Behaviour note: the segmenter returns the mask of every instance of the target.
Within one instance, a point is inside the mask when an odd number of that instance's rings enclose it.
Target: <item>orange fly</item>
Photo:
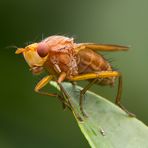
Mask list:
[[[41,91],[42,88],[51,80],[56,81],[62,90],[64,90],[60,82],[67,81],[73,82],[81,80],[89,80],[89,84],[80,91],[80,100],[79,104],[80,106],[80,110],[85,117],[86,115],[83,109],[83,97],[85,93],[93,84],[106,85],[113,85],[116,78],[119,80],[118,87],[117,95],[115,101],[116,104],[131,116],[133,116],[133,114],[127,111],[127,110],[121,103],[122,81],[122,77],[120,72],[113,70],[109,62],[99,53],[96,51],[126,51],[129,49],[124,46],[89,43],[75,43],[73,38],[69,38],[64,36],[54,35],[55,36],[50,36],[38,43],[32,44],[24,48],[18,48],[15,53],[18,54],[22,53],[31,70],[33,74],[37,74],[41,73],[45,70],[47,71],[48,75],[38,82],[35,88],[35,91],[41,94],[50,96],[54,96],[58,97],[62,101],[64,105],[71,105],[67,102],[61,97],[57,94],[50,93]]]

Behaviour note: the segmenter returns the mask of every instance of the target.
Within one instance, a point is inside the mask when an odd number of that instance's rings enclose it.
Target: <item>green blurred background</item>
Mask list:
[[[23,47],[29,42],[35,42],[40,41],[44,37],[56,34],[71,36],[75,37],[77,42],[93,42],[127,45],[132,46],[128,52],[109,53],[105,53],[106,57],[113,59],[112,65],[122,72],[124,80],[122,102],[131,112],[135,113],[140,120],[147,124],[148,122],[148,77],[148,23],[148,0],[80,0],[82,1],[70,0],[27,0],[23,1],[19,0],[0,0],[0,62],[1,66],[0,79],[0,90],[1,94],[0,99],[0,148],[64,148],[89,147],[84,137],[81,133],[73,116],[70,111],[63,111],[60,102],[56,99],[38,95],[33,90],[35,85],[41,78],[41,76],[36,77],[31,74],[22,56],[14,55],[15,48],[9,47],[15,45],[19,47]],[[116,94],[116,87],[114,88],[94,86],[92,90],[101,95],[113,101]]]

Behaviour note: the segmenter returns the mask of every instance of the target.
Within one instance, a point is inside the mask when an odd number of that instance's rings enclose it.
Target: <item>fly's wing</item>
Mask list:
[[[97,51],[127,51],[128,49],[128,47],[124,46],[116,45],[106,44],[102,44],[88,43],[80,43],[78,44],[77,45],[76,50],[77,52],[83,49],[91,49]]]

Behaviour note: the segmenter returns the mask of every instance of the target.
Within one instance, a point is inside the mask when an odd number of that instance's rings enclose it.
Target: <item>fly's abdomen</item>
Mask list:
[[[97,53],[92,50],[88,49],[84,49],[86,50],[80,50],[78,54],[78,70],[79,74],[91,73],[95,72],[108,71],[112,71],[111,65],[108,63],[102,55]],[[112,77],[110,78],[105,78],[97,79],[99,80],[95,83],[97,83],[101,85],[112,85],[114,82],[114,78]]]
[[[87,49],[79,51],[78,56],[79,61],[78,59],[79,74],[81,74],[88,73],[98,71],[110,71],[112,70],[110,65],[104,58],[101,54],[98,54],[93,51],[89,49]]]

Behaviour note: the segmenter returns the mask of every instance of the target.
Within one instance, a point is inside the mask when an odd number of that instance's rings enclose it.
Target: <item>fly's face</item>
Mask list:
[[[45,61],[46,61],[46,57],[40,57],[37,52],[37,49],[38,45],[39,44],[35,43],[33,44],[32,44],[28,46],[27,46],[24,48],[18,48],[15,53],[18,54],[23,54],[24,57],[29,66],[33,73],[33,74],[37,74],[41,72],[43,68],[42,67]]]

